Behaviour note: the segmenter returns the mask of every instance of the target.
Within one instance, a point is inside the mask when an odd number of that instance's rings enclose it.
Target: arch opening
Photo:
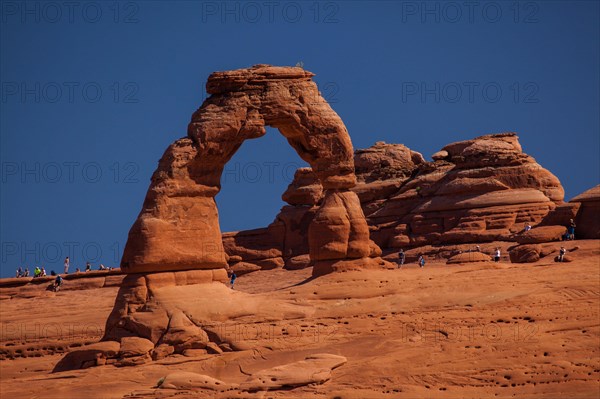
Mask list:
[[[266,127],[266,134],[258,139],[246,140],[232,157],[225,165],[221,178],[221,189],[215,198],[219,214],[220,227],[222,232],[230,232],[255,229],[266,226],[273,222],[280,209],[287,204],[281,197],[292,182],[297,169],[310,166],[301,159],[276,128]]]

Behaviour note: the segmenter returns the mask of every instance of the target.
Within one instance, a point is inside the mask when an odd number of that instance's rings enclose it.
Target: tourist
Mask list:
[[[399,264],[398,268],[400,268],[404,265],[405,259],[405,253],[402,248],[401,250],[400,248],[399,255]]]
[[[526,232],[530,231],[532,227],[530,223],[526,223],[524,230]]]
[[[477,245],[475,251],[476,252],[481,252],[481,249],[479,245]]]
[[[567,228],[567,239],[570,240],[574,240],[575,238],[575,229],[576,225],[573,220],[574,219],[570,219],[569,225]]]
[[[56,272],[53,270],[51,270],[50,275],[52,276],[56,276]]]
[[[560,250],[559,251],[558,261],[561,262],[565,261],[564,260],[564,257],[566,253],[566,248],[565,250],[564,246],[561,246]]]
[[[16,277],[18,278],[23,276],[23,272],[21,267],[19,267],[16,271]]]
[[[59,275],[57,275],[54,282],[53,289],[54,292],[58,292],[61,285],[62,285],[63,281],[62,277]]]
[[[423,268],[425,264],[425,259],[423,255],[419,255],[418,262],[418,263],[421,269],[422,268]]]
[[[86,266],[85,272],[87,272],[91,271],[91,265],[89,261],[88,263],[87,261]]]
[[[24,277],[29,277],[30,272],[29,271],[28,267],[25,268]]]
[[[40,276],[42,277],[47,275],[44,267],[42,267],[40,272]]]
[[[40,268],[36,266],[34,270],[34,275],[33,277],[35,278],[40,277],[41,273],[41,269]]]
[[[107,267],[102,264],[99,265],[99,270],[107,270]]]
[[[230,280],[231,289],[234,289],[234,283],[237,277],[237,276],[234,271],[231,271]]]
[[[501,251],[499,247],[497,247],[495,251],[494,257],[494,261],[497,262],[499,262],[501,257]]]
[[[70,262],[68,255],[65,259],[64,264],[64,274],[68,274],[68,273]]]
[[[76,268],[75,271],[75,273],[80,273],[80,268]]]

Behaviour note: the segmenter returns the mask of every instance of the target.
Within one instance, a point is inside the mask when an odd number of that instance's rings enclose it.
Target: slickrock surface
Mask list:
[[[105,322],[112,309],[119,287],[90,285],[85,289],[69,289],[85,279],[67,280],[59,294],[44,290],[46,284],[26,285],[19,288],[0,287],[0,356],[1,396],[9,398],[187,398],[311,398],[388,399],[426,397],[448,398],[503,397],[536,398],[559,397],[596,398],[600,381],[600,282],[600,243],[596,240],[580,240],[561,243],[536,244],[546,256],[533,263],[511,264],[505,251],[501,263],[481,262],[449,265],[429,259],[423,270],[412,259],[401,269],[356,271],[330,274],[311,280],[312,268],[298,270],[270,269],[239,276],[235,291],[218,282],[201,285],[162,285],[161,281],[148,282],[158,302],[184,304],[174,322],[183,334],[190,326],[185,319],[206,332],[209,342],[206,347],[169,354],[164,346],[156,360],[139,363],[131,359],[144,356],[151,345],[139,339],[107,344],[93,366],[78,370],[51,372],[65,353],[95,342],[104,334]],[[307,385],[303,367],[289,374],[307,358],[326,353],[347,359],[344,365],[308,376],[314,383]],[[562,243],[573,262],[556,264],[553,260]],[[168,339],[186,346],[185,334]],[[258,375],[277,379],[256,385]],[[503,243],[481,244],[482,252],[492,248]],[[240,387],[249,386],[270,391],[242,391]],[[296,387],[279,385],[276,380],[289,382]]]

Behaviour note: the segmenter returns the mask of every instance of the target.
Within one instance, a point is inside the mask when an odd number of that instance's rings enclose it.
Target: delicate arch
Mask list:
[[[141,212],[130,230],[121,265],[128,273],[176,270],[221,268],[227,266],[219,228],[217,207],[214,198],[220,189],[221,175],[225,165],[245,140],[264,136],[267,125],[277,128],[304,161],[309,163],[325,189],[325,198],[309,229],[310,256],[312,260],[328,260],[365,257],[369,255],[369,239],[368,228],[357,197],[348,189],[356,185],[352,143],[343,122],[320,94],[310,72],[298,68],[258,65],[248,69],[214,73],[208,78],[207,91],[211,95],[193,115],[188,128],[188,136],[173,143],[165,152],[153,177]]]

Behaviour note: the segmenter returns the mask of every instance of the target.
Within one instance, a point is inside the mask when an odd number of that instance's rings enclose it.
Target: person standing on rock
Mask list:
[[[561,246],[559,253],[558,260],[559,262],[563,262],[565,254],[566,254],[566,248],[565,250],[564,246]]]
[[[576,224],[575,224],[573,219],[570,219],[569,226],[567,227],[568,231],[567,238],[569,240],[574,240],[575,238],[575,230]]]
[[[418,261],[420,268],[423,268],[425,264],[425,259],[423,255],[421,254],[418,259]]]
[[[64,264],[64,274],[68,274],[68,271],[70,263],[70,261],[68,255],[65,259]]]
[[[91,265],[89,261],[88,263],[87,261],[86,266],[85,272],[87,272],[91,271]]]
[[[399,264],[398,268],[400,268],[404,265],[405,259],[405,254],[403,250],[404,249],[400,249],[398,256],[399,256]]]
[[[230,279],[230,283],[231,289],[234,289],[234,283],[237,277],[237,276],[233,270],[232,269]]]
[[[524,231],[526,232],[530,231],[532,227],[530,223],[526,223],[525,228],[524,226]]]
[[[52,287],[54,292],[58,292],[63,283],[63,280],[61,276],[59,275],[57,275],[54,282],[53,287]]]
[[[497,247],[495,251],[494,260],[495,262],[499,262],[501,257],[501,251],[499,247]]]

